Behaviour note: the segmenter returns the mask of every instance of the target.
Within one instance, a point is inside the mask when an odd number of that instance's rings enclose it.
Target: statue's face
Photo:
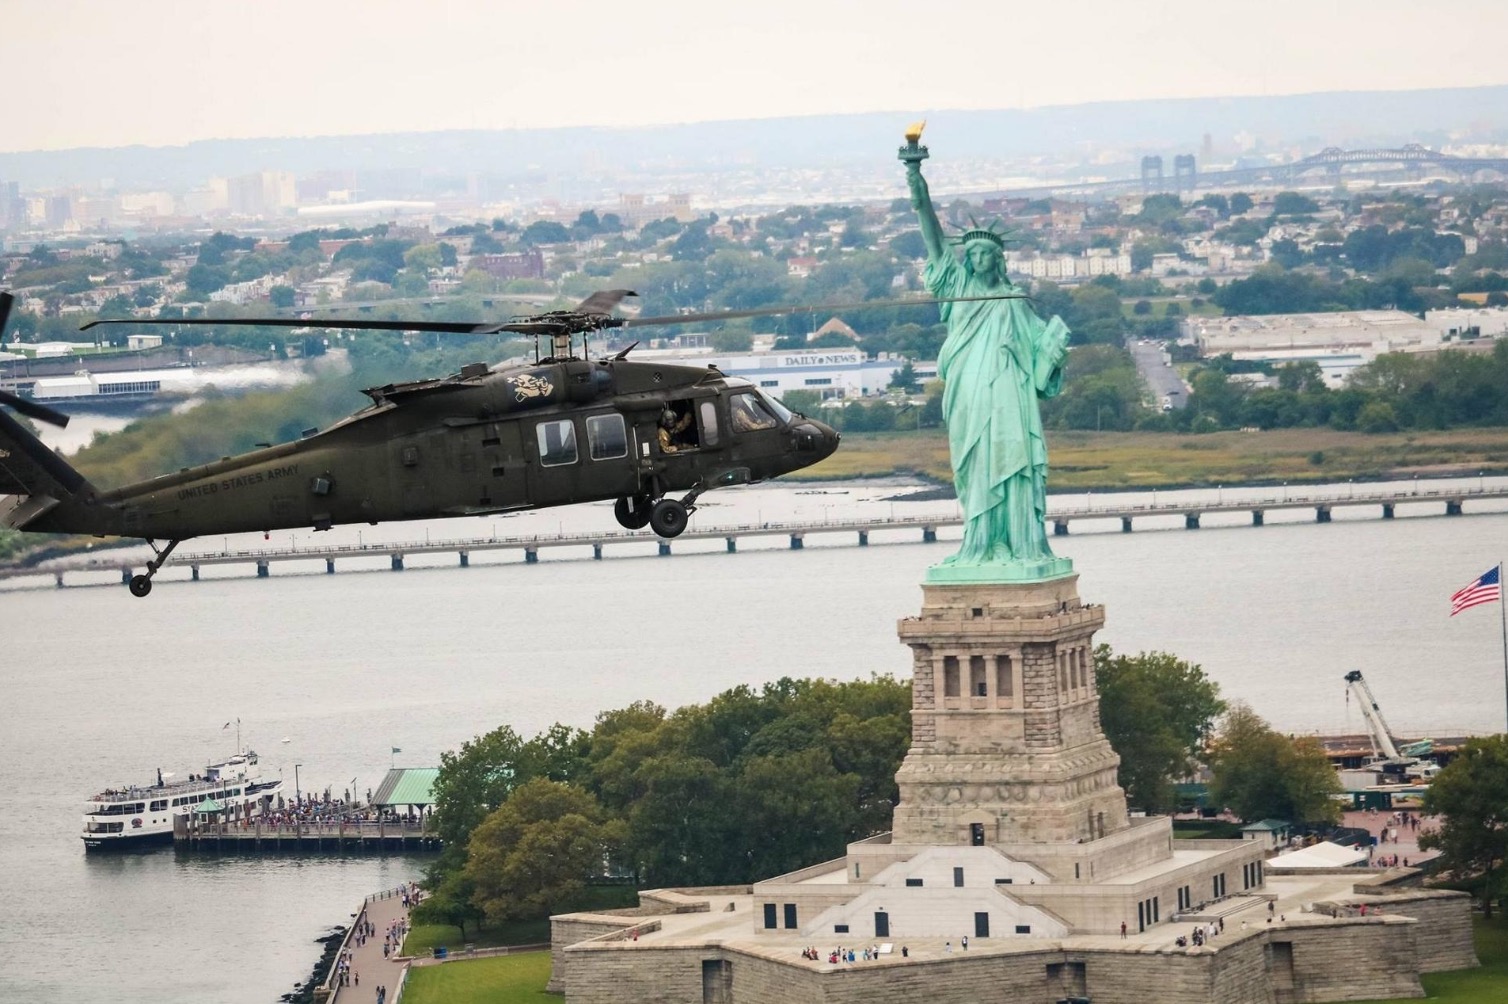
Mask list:
[[[971,242],[965,251],[972,271],[975,276],[985,279],[990,279],[999,275],[1002,256],[998,249],[987,242],[981,240]]]

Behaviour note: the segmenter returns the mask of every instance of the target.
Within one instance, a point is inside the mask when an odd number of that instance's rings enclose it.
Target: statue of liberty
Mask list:
[[[939,375],[945,382],[942,413],[947,426],[955,488],[966,522],[959,552],[929,570],[928,583],[1037,581],[1070,573],[1072,562],[1052,555],[1045,530],[1047,451],[1037,399],[1054,397],[1060,390],[1069,332],[1059,316],[1044,323],[1021,295],[1009,296],[1013,288],[1006,274],[1003,238],[993,228],[975,225],[954,241],[962,247],[961,261],[948,246],[920,169],[927,148],[918,145],[921,124],[907,130],[908,145],[901,148],[912,203],[928,253],[923,281],[934,298],[983,297],[1006,293],[1006,298],[940,304],[940,311],[948,332],[939,356]]]

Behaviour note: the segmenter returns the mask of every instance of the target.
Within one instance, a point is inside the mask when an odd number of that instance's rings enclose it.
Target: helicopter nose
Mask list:
[[[837,448],[841,435],[834,429],[818,421],[807,419],[795,426],[793,430],[798,452],[812,454],[807,463],[814,463],[832,454]]]

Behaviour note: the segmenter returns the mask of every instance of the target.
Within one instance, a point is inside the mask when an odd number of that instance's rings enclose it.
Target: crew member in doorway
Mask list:
[[[676,452],[690,445],[682,434],[691,426],[693,419],[689,411],[678,418],[672,409],[667,408],[662,411],[658,433],[660,447],[663,452]]]

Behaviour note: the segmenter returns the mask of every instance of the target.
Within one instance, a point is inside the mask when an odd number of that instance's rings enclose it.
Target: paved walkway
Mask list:
[[[375,933],[368,937],[363,946],[354,936],[350,939],[352,984],[336,988],[329,1001],[341,1004],[376,1004],[378,986],[386,986],[388,1004],[395,1000],[401,975],[406,963],[395,960],[402,943],[401,939],[386,959],[383,952],[384,936],[394,920],[407,920],[408,912],[403,906],[403,899],[391,889],[386,895],[378,894],[366,902],[363,912],[353,921],[353,925],[364,921],[371,924]]]
[[[1420,824],[1417,830],[1400,822],[1394,812],[1389,810],[1363,811],[1350,810],[1344,813],[1343,825],[1365,829],[1376,837],[1387,831],[1388,839],[1377,844],[1373,850],[1373,866],[1383,857],[1397,856],[1400,864],[1405,860],[1414,865],[1438,856],[1438,851],[1419,851],[1418,836],[1438,828],[1438,821],[1433,817],[1422,816],[1417,809],[1412,809],[1407,813],[1411,821],[1417,818]]]

